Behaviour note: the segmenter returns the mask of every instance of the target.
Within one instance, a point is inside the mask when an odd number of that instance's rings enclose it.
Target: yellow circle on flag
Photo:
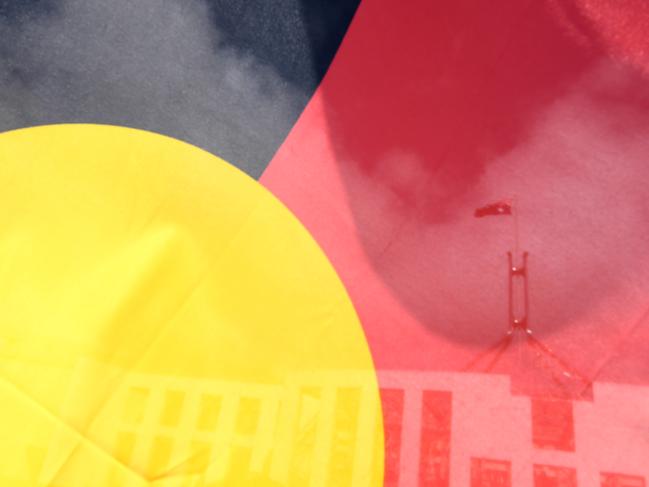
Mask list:
[[[317,486],[382,486],[383,435],[377,382],[365,337],[346,292],[321,250],[289,211],[258,183],[215,156],[173,139],[135,129],[90,125],[59,125],[18,130],[0,135],[0,461],[0,485],[64,487]]]

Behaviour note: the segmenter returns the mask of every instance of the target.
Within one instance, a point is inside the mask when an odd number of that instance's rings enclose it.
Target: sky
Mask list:
[[[220,0],[4,0],[0,5],[0,131],[52,123],[104,123],[140,128],[179,138],[216,154],[254,177],[259,177],[301,112],[326,71],[358,4],[356,0],[315,1],[283,0],[270,3],[260,0],[241,2]]]

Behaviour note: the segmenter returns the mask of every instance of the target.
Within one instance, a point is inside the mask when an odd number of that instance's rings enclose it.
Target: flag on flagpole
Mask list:
[[[512,202],[509,200],[502,200],[476,209],[474,213],[474,217],[480,218],[485,216],[496,215],[512,215]]]

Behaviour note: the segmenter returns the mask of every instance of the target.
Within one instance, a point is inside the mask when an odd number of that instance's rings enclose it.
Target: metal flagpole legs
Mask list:
[[[529,320],[529,303],[527,261],[528,252],[522,252],[522,261],[520,265],[514,264],[514,254],[510,251],[507,252],[508,260],[508,327],[502,339],[488,349],[471,360],[464,370],[471,370],[481,362],[491,356],[483,368],[483,372],[490,372],[500,360],[502,356],[509,348],[514,337],[514,332],[518,330],[525,332],[525,336],[531,338],[532,333],[528,326]]]
[[[526,332],[527,334],[531,334],[528,324],[529,322],[529,302],[528,281],[527,262],[528,252],[522,252],[522,265],[516,265],[512,252],[507,252],[509,269],[508,274],[509,329],[506,333],[511,334],[514,330],[519,329]]]

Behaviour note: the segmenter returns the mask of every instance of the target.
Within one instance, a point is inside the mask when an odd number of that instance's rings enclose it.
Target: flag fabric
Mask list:
[[[304,484],[403,487],[435,485],[509,486],[646,485],[649,478],[647,431],[649,420],[649,272],[646,182],[649,178],[649,5],[639,0],[505,0],[497,3],[472,0],[361,0],[319,0],[227,2],[220,0],[113,0],[6,1],[0,6],[3,130],[63,122],[124,125],[171,135],[218,154],[256,178],[291,210],[311,234],[297,229],[259,189],[226,176],[195,162],[203,156],[172,148],[141,160],[123,152],[108,177],[89,180],[98,160],[83,152],[84,136],[67,140],[67,157],[49,149],[58,142],[24,144],[19,161],[3,146],[3,170],[2,307],[3,418],[12,434],[2,441],[0,478],[6,485],[101,485],[98,466],[111,468],[105,487],[185,482],[290,486]],[[505,199],[483,207],[485,196],[514,194],[522,210],[520,250],[530,252],[526,266],[510,265],[500,226],[478,224],[471,216],[512,215],[515,209]],[[507,322],[507,296],[519,295],[521,277],[529,278],[529,317],[512,329]],[[311,356],[335,365],[341,387],[297,366]],[[225,253],[216,255],[210,238],[245,221]],[[229,373],[243,376],[242,382],[220,381],[217,395],[202,389],[205,377]],[[138,366],[166,387],[143,387]],[[297,324],[316,325],[318,333],[290,334]],[[75,477],[73,468],[91,466],[93,478]],[[330,275],[314,241],[324,252],[339,276]],[[378,384],[361,345],[369,343]],[[67,332],[63,346],[50,346],[59,329]],[[299,376],[282,387],[272,387],[290,371]],[[187,159],[184,171],[170,159],[175,154]],[[70,375],[70,359],[88,359]],[[150,224],[160,232],[135,240]],[[86,319],[96,313],[96,320],[65,320],[67,312]],[[205,327],[176,326],[182,317]],[[124,145],[99,144],[108,154]],[[385,463],[373,453],[385,443]],[[157,173],[170,163],[179,173]],[[173,379],[191,375],[192,387]],[[31,479],[17,480],[17,473],[30,471]],[[375,410],[379,385],[382,417]],[[95,266],[93,255],[109,259]],[[78,285],[84,275],[94,285]],[[105,419],[118,419],[119,431]]]
[[[510,201],[505,201],[503,200],[478,208],[474,212],[474,216],[478,218],[493,215],[497,216],[502,215],[512,215],[512,205]]]

